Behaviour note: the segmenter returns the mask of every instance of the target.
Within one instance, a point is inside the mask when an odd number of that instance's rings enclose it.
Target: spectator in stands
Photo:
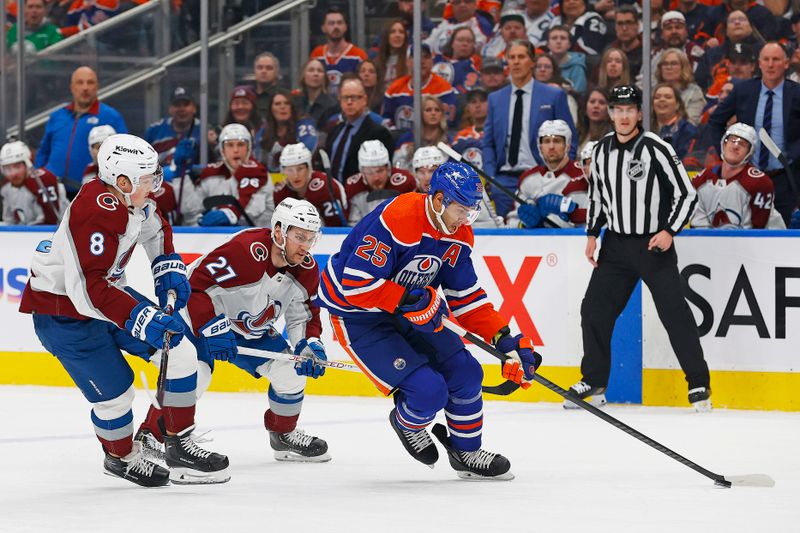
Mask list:
[[[408,171],[412,171],[412,159],[416,148],[424,146],[435,146],[440,142],[450,145],[450,139],[448,135],[445,108],[441,101],[434,96],[422,95],[422,129],[420,145],[415,147],[413,132],[407,131],[398,138],[393,155],[393,166]]]
[[[328,81],[324,65],[319,59],[309,59],[304,66],[298,88],[292,91],[293,104],[300,117],[310,117],[318,128],[322,127],[332,116],[338,112],[338,101],[328,93]]]
[[[678,0],[677,11],[684,15],[684,19],[688,37],[698,45],[702,45],[705,41],[713,36],[715,23],[711,13],[711,8],[697,0]],[[661,21],[662,27],[662,39],[664,36],[665,14]],[[666,43],[670,47],[679,47],[677,45]]]
[[[725,16],[735,11],[741,11],[749,21],[749,24],[762,36],[764,40],[776,40],[789,36],[787,35],[781,35],[780,26],[775,18],[769,10],[764,6],[750,0],[723,0],[720,4],[711,9],[710,17],[714,20],[719,21],[723,21]],[[725,25],[721,23],[714,35],[721,43],[722,41],[720,29]]]
[[[629,85],[631,81],[630,71],[627,56],[621,49],[611,47],[605,50],[601,58],[598,77],[598,86],[607,91],[618,85]]]
[[[698,64],[695,73],[695,77],[698,84],[702,89],[707,89],[713,80],[715,70],[724,59],[730,47],[738,43],[750,44],[757,53],[765,41],[758,32],[754,30],[743,11],[736,10],[729,13],[723,24],[725,38],[723,43],[719,46],[716,38],[710,39],[707,43],[708,49]]]
[[[407,50],[409,41],[408,34],[405,23],[399,19],[389,21],[380,36],[378,48],[378,52],[375,58],[375,63],[378,67],[378,71],[383,79],[384,83],[389,84],[398,78],[406,75],[406,64]]]
[[[699,123],[701,115],[706,103],[703,92],[695,82],[690,63],[685,53],[678,49],[668,49],[663,52],[657,68],[656,77],[658,83],[669,83],[679,92],[686,111],[686,119],[695,126]]]
[[[51,114],[45,127],[45,131],[36,158],[36,166],[45,168],[62,179],[69,196],[73,197],[79,190],[84,170],[91,160],[88,145],[88,134],[93,127],[105,124],[111,125],[118,133],[127,133],[127,129],[123,118],[118,111],[97,100],[98,82],[96,73],[89,66],[80,66],[72,74],[70,84],[72,102]]]
[[[576,97],[578,94],[574,89],[571,82],[563,78],[559,65],[553,57],[549,54],[539,54],[536,59],[534,70],[534,79],[539,82],[551,84],[564,90],[567,94],[568,102],[573,121],[577,121],[578,113],[578,105]]]
[[[383,118],[396,130],[408,130],[412,128],[414,115],[413,110],[413,99],[414,91],[412,87],[413,69],[413,59],[411,55],[413,48],[409,47],[409,56],[407,60],[407,69],[409,74],[397,80],[387,88],[384,98]],[[424,43],[420,47],[422,51],[421,64],[422,93],[438,97],[446,107],[448,124],[455,128],[456,108],[456,92],[450,83],[440,76],[432,72],[433,68],[433,61],[431,51],[428,45]]]
[[[468,161],[479,168],[483,168],[482,148],[485,124],[488,112],[488,92],[482,87],[476,87],[466,95],[464,112],[462,113],[461,128],[453,138],[452,147]]]
[[[272,97],[280,86],[280,62],[278,58],[270,52],[264,52],[256,56],[254,63],[254,79],[253,90],[256,95],[256,106],[259,116],[263,117],[267,115],[269,111]]]
[[[63,36],[67,37],[100,23],[120,13],[122,6],[120,0],[75,0],[69,3],[69,8],[66,15],[65,23],[61,31]]]
[[[145,133],[144,139],[153,146],[159,154],[159,160],[163,166],[173,161],[173,155],[179,142],[184,139],[192,139],[194,143],[191,160],[197,161],[197,155],[194,151],[199,147],[200,139],[200,122],[197,116],[197,107],[194,98],[184,87],[176,87],[173,92],[167,116],[150,126]]]
[[[681,159],[686,156],[691,142],[697,136],[697,128],[687,120],[684,104],[678,91],[671,83],[660,83],[653,89],[651,128],[653,132],[672,145],[677,155]]]
[[[311,58],[318,58],[322,60],[326,67],[329,83],[329,90],[332,95],[336,96],[344,73],[355,73],[361,61],[368,59],[365,51],[346,40],[348,25],[344,15],[338,7],[329,7],[325,14],[321,29],[326,38],[326,43],[315,48],[311,53]]]
[[[572,46],[571,36],[568,30],[565,26],[556,26],[551,28],[547,34],[547,47],[549,52],[558,64],[560,68],[563,78],[569,81],[576,92],[582,93],[586,90],[587,80],[586,56],[580,52],[571,52],[569,51]]]
[[[257,103],[257,96],[254,90],[250,86],[242,85],[234,88],[231,94],[229,105],[229,109],[223,125],[234,123],[238,123],[244,125],[253,136],[258,131],[262,124],[262,119],[258,112]]]
[[[433,71],[447,81],[462,95],[466,93],[479,84],[480,76],[481,57],[476,52],[475,37],[471,28],[464,26],[455,29],[450,37],[447,44],[443,47],[441,55],[437,55],[434,59]]]
[[[603,17],[596,12],[589,9],[587,0],[559,0],[561,14],[553,19],[551,28],[562,25],[567,27],[574,44],[574,50],[584,53],[589,57],[597,56],[605,48],[608,41],[608,29]]]
[[[39,51],[63,39],[61,32],[58,27],[46,18],[46,10],[44,0],[25,0],[24,11],[24,23],[25,41],[31,45],[26,49],[26,53],[31,53]],[[12,53],[16,52],[17,42],[17,25],[16,23],[11,26],[6,35],[8,50]]]
[[[626,54],[628,61],[631,77],[634,78],[639,74],[642,63],[642,42],[640,36],[640,16],[637,8],[629,4],[624,4],[615,10],[615,19],[616,40],[613,41],[610,46],[618,48]]]
[[[759,65],[762,75],[761,79],[743,80],[736,84],[728,97],[721,101],[709,120],[707,131],[707,144],[718,146],[730,118],[735,115],[738,121],[752,126],[758,131],[763,127],[792,163],[795,176],[799,175],[797,164],[800,159],[800,128],[792,127],[800,122],[800,85],[784,78],[789,64],[788,53],[780,43],[774,42],[764,45],[759,54]],[[775,186],[775,206],[787,224],[796,205],[796,197],[791,191],[785,170],[782,165],[761,143],[756,149],[754,161],[758,167],[771,177]]]
[[[589,142],[595,142],[599,140],[608,133],[612,131],[612,124],[608,112],[608,102],[609,94],[607,90],[601,87],[596,87],[590,91],[586,101],[585,109],[578,122],[579,140],[579,146],[583,147]]]
[[[535,49],[529,41],[513,41],[506,53],[512,82],[509,86],[490,94],[488,113],[485,127],[482,151],[485,172],[496,178],[502,185],[513,190],[516,186],[520,175],[525,171],[542,162],[536,146],[536,135],[542,122],[553,119],[563,119],[572,130],[571,141],[568,151],[571,158],[575,155],[577,138],[564,91],[546,84],[536,83],[533,78],[533,68],[535,64]],[[512,199],[493,186],[491,192],[499,216],[504,216],[512,208]]]
[[[413,0],[397,0],[396,4],[397,14],[404,21],[406,28],[411,28],[413,24],[413,8],[414,4]],[[427,39],[436,26],[428,16],[423,12],[421,16],[422,22],[421,34],[423,40]]]
[[[503,60],[496,58],[484,58],[482,62],[481,71],[481,85],[490,93],[502,88],[508,83],[508,78],[505,70],[505,66]]]
[[[728,49],[726,56],[726,60],[720,64],[720,68],[716,69],[713,82],[708,89],[706,93],[706,100],[717,98],[722,86],[727,83],[733,80],[743,80],[752,78],[755,76],[757,65],[757,59],[751,46],[743,43],[737,43]]]
[[[369,109],[374,113],[380,115],[383,107],[383,102],[385,91],[385,86],[380,77],[377,64],[373,61],[368,59],[362,62],[358,69],[357,76],[361,79],[367,93]]]
[[[280,172],[280,154],[284,146],[297,143],[297,124],[299,116],[298,110],[294,104],[291,93],[283,89],[279,89],[273,97],[270,111],[264,121],[264,125],[256,135],[255,142],[258,147],[257,157],[270,172]]]
[[[386,147],[387,154],[393,147],[393,141],[391,133],[384,127],[370,119],[366,93],[363,83],[360,78],[353,76],[346,76],[343,80],[338,98],[341,109],[342,120],[331,132],[327,137],[326,150],[332,161],[331,173],[334,178],[342,182],[348,177],[358,172],[357,154],[362,143],[367,140],[378,140]]]
[[[497,31],[492,38],[483,48],[482,53],[482,57],[487,58],[503,58],[509,42],[519,39],[524,39],[528,36],[524,15],[514,12],[502,15]],[[549,27],[549,22],[552,18],[552,14],[547,20],[547,27]],[[544,31],[542,31],[542,40]]]
[[[524,4],[525,8],[522,14],[525,20],[525,24],[528,40],[537,47],[543,47],[546,43],[546,32],[553,24],[553,20],[555,17],[550,9],[550,0],[525,0]]]
[[[704,48],[690,39],[690,35],[684,14],[678,11],[668,11],[661,19],[661,41],[662,45],[653,56],[651,62],[651,72],[655,83],[655,71],[663,50],[671,48],[677,48],[684,51],[692,65],[693,72],[696,70],[698,63],[703,56],[705,52]]]
[[[440,54],[447,43],[452,33],[456,27],[468,27],[472,29],[475,36],[476,44],[479,53],[491,37],[493,33],[494,22],[488,14],[477,9],[477,0],[452,0],[451,4],[453,16],[442,21],[439,25],[435,27],[431,34],[425,41],[434,53]]]

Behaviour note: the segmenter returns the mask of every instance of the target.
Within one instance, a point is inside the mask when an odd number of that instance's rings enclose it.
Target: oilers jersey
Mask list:
[[[368,58],[367,54],[365,51],[351,43],[341,54],[335,55],[329,53],[328,44],[318,46],[311,52],[310,59],[318,58],[325,64],[328,81],[328,87],[329,93],[335,96],[338,95],[338,91],[343,74],[350,72],[356,72],[361,62]]]
[[[459,60],[449,59],[441,55],[437,55],[434,59],[433,72],[443,78],[449,83],[461,94],[466,94],[480,84],[480,72],[482,61],[480,56],[474,55],[469,58]]]
[[[412,128],[414,119],[413,106],[413,100],[414,90],[411,86],[412,82],[411,76],[405,76],[396,80],[387,89],[384,96],[383,115],[385,122],[396,129],[407,130]],[[444,104],[449,128],[454,130],[455,124],[457,103],[456,98],[456,93],[451,84],[437,74],[431,74],[430,80],[423,85],[422,95],[429,95],[437,97]]]

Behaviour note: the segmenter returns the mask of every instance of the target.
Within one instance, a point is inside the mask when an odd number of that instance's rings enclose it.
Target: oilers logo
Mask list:
[[[253,315],[246,311],[240,312],[238,316],[231,321],[234,327],[243,334],[256,337],[260,337],[270,330],[273,323],[280,315],[282,306],[280,302],[275,300],[269,299],[268,304],[260,313]]]
[[[445,62],[440,62],[433,65],[432,72],[440,76],[450,83],[452,84],[455,76],[454,69],[453,65],[448,61],[443,61]]]
[[[439,272],[442,263],[440,258],[432,255],[418,255],[413,258],[395,277],[393,281],[405,287],[424,287],[430,284]]]
[[[483,160],[481,148],[473,147],[465,149],[462,155],[465,160],[479,168],[483,169]]]
[[[414,115],[412,106],[402,105],[398,107],[395,113],[394,122],[397,129],[411,129],[413,126]]]

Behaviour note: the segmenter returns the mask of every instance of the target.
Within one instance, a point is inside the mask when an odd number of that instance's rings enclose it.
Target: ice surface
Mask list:
[[[768,473],[777,481],[775,488],[714,488],[713,482],[583,411],[565,411],[557,404],[485,403],[484,447],[509,456],[516,479],[510,482],[470,482],[457,479],[443,454],[434,471],[410,459],[388,425],[389,399],[307,396],[300,426],[328,441],[333,461],[326,464],[287,464],[274,461],[263,424],[266,395],[209,393],[198,406],[198,425],[211,430],[214,441],[205,446],[230,456],[232,481],[222,485],[145,489],[102,474],[102,452],[90,428],[89,407],[76,388],[0,387],[2,413],[0,440],[0,532],[39,531],[237,532],[241,531],[300,532],[409,532],[448,531],[493,533],[498,531],[623,532],[800,532],[800,413],[721,411],[698,415],[686,409],[610,406],[608,412],[706,468],[724,475]],[[144,391],[137,391],[134,413],[138,424],[149,403]]]

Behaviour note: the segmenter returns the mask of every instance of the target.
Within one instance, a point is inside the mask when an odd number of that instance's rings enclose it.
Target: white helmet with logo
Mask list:
[[[5,166],[20,162],[24,162],[29,170],[32,166],[31,157],[31,151],[25,143],[21,141],[13,141],[5,144],[0,149],[0,166],[5,167]]]
[[[280,155],[279,162],[282,169],[287,167],[305,164],[310,168],[311,164],[312,155],[308,148],[302,143],[285,145]]]
[[[279,242],[273,237],[273,241],[280,250],[284,259],[292,266],[286,257],[285,250],[287,235],[288,231],[291,227],[295,227],[315,233],[315,237],[308,248],[313,247],[319,237],[322,224],[319,213],[315,207],[309,201],[292,198],[285,198],[276,206],[271,219],[271,223],[273,231],[273,235],[276,227],[280,226],[283,237],[282,242]],[[301,265],[311,267],[314,263],[308,255]]]
[[[739,165],[745,164],[753,154],[757,143],[757,136],[754,128],[746,124],[739,122],[730,125],[722,137],[720,147],[720,153],[723,160],[725,159],[724,152],[724,144],[727,137],[733,135],[745,140],[749,143],[750,148],[742,161]]]
[[[426,167],[437,167],[447,161],[444,155],[436,146],[427,146],[418,148],[413,155],[412,164],[414,171]]]
[[[130,205],[129,196],[138,188],[141,177],[153,176],[152,191],[156,191],[160,188],[163,177],[162,171],[158,160],[158,154],[151,145],[141,138],[128,134],[115,134],[103,141],[98,153],[98,178],[107,184],[117,188],[117,180],[120,176],[124,176],[130,180],[133,188],[130,193],[124,193]]]
[[[222,154],[222,158],[226,165],[229,166],[225,160],[223,148],[225,143],[232,140],[242,140],[246,142],[248,146],[248,150],[244,160],[249,159],[252,152],[252,137],[247,127],[241,124],[236,123],[232,123],[223,127],[218,138],[220,153]]]
[[[571,142],[572,132],[569,126],[564,120],[557,119],[555,120],[547,120],[542,123],[539,129],[537,137],[537,146],[540,156],[543,157],[541,153],[541,138],[549,136],[559,136],[564,138],[568,153]]]
[[[580,161],[581,163],[587,159],[591,159],[592,157],[594,147],[597,145],[597,141],[589,141],[585,143],[585,144],[580,153]]]
[[[363,142],[358,151],[358,157],[359,169],[369,167],[390,166],[390,161],[388,151],[381,141],[377,140],[368,140]]]
[[[92,128],[89,133],[88,140],[88,145],[90,149],[96,144],[102,143],[105,139],[117,133],[113,127],[109,125],[101,125]]]

